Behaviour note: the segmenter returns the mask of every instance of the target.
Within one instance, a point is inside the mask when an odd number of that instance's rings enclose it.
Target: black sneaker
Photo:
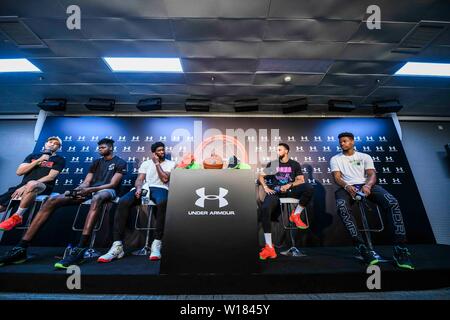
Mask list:
[[[410,256],[409,250],[405,247],[395,246],[394,249],[394,253],[393,258],[396,264],[399,268],[405,269],[414,270],[414,267],[411,261]]]
[[[85,251],[86,253],[87,248],[85,248],[73,247],[68,255],[58,262],[53,266],[58,269],[66,269],[71,265],[77,265],[81,264],[85,261],[84,257]]]
[[[0,266],[2,266],[8,264],[19,264],[25,262],[27,259],[27,251],[25,248],[19,247],[15,247],[10,250],[4,255],[0,257]]]
[[[374,265],[379,263],[379,261],[374,251],[369,250],[364,244],[360,244],[357,248],[357,249],[359,252],[365,263],[369,265]]]

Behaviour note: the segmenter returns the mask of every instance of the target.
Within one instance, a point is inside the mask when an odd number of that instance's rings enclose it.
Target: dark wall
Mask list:
[[[450,158],[446,153],[444,145],[450,142],[450,122],[401,122],[402,134],[403,137],[402,142],[413,173],[415,178],[432,226],[437,243],[450,245]]]
[[[35,146],[35,142],[33,138],[34,132],[34,128],[36,121],[32,120],[0,120],[0,146],[2,147],[2,151],[0,154],[0,170],[1,174],[0,185],[0,193],[4,192],[12,185],[19,184],[22,178],[15,174],[17,167],[29,153],[31,153]]]
[[[290,156],[302,164],[307,181],[313,183],[316,191],[313,205],[309,212],[312,228],[298,234],[299,245],[310,246],[322,245],[329,246],[350,244],[349,238],[336,214],[334,193],[336,189],[329,171],[329,160],[338,150],[337,135],[343,131],[351,131],[360,139],[356,141],[356,147],[374,157],[380,184],[397,197],[401,205],[410,243],[434,243],[434,238],[419,193],[401,143],[391,119],[375,118],[331,118],[323,119],[301,118],[174,118],[48,117],[35,150],[40,149],[45,138],[50,135],[59,135],[63,140],[63,148],[61,154],[66,157],[68,166],[66,171],[59,176],[56,190],[61,192],[75,187],[85,175],[92,159],[96,158],[97,139],[110,135],[116,142],[117,155],[127,160],[129,173],[124,180],[125,188],[130,188],[136,177],[136,171],[143,159],[150,156],[150,146],[155,141],[162,140],[166,143],[168,155],[177,161],[182,153],[195,150],[194,146],[209,137],[221,134],[227,134],[227,130],[241,128],[243,136],[237,136],[246,151],[239,150],[232,142],[224,143],[220,139],[206,146],[205,157],[213,150],[226,158],[235,152],[241,160],[247,156],[256,176],[259,170],[271,159],[276,158],[275,150],[278,143],[282,141],[288,143],[291,148]],[[36,240],[37,245],[64,245],[69,241],[73,242],[79,236],[75,233],[69,233],[75,210],[61,209],[54,216]],[[381,244],[390,243],[389,228],[375,236],[375,242]],[[99,239],[99,245],[108,245],[106,235],[104,244]],[[370,221],[375,224],[375,220],[371,216]],[[12,234],[4,239],[12,239]]]

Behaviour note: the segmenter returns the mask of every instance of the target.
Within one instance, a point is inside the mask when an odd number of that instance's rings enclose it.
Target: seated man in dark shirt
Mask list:
[[[35,218],[17,246],[7,252],[4,256],[0,257],[0,265],[13,263],[16,264],[21,263],[27,260],[27,248],[34,237],[42,226],[56,209],[67,206],[78,205],[92,197],[92,201],[90,207],[79,244],[74,248],[70,252],[64,259],[55,264],[55,268],[65,268],[82,263],[84,259],[84,254],[87,249],[91,234],[96,222],[100,210],[105,202],[115,199],[127,166],[126,162],[113,154],[113,140],[105,138],[98,142],[98,146],[99,152],[102,158],[96,159],[91,166],[87,175],[82,184],[75,188],[75,194],[67,195],[60,195],[53,197],[46,201],[41,210],[37,213]]]
[[[0,231],[7,231],[11,230],[22,223],[22,218],[25,212],[34,202],[38,194],[44,195],[48,195],[52,192],[56,178],[61,171],[65,166],[65,158],[55,154],[62,144],[60,137],[49,137],[45,143],[43,152],[29,154],[16,170],[16,174],[23,177],[22,181],[19,185],[9,188],[8,191],[0,196],[0,219],[6,212],[8,205],[11,200],[21,200],[16,212],[0,224]]]
[[[261,251],[259,256],[262,261],[268,258],[275,259],[277,255],[272,243],[271,224],[271,217],[280,207],[279,199],[282,197],[287,197],[299,199],[299,205],[295,208],[290,215],[289,220],[295,224],[300,229],[305,229],[309,227],[301,220],[300,214],[310,201],[314,193],[314,189],[312,185],[305,182],[301,167],[299,163],[289,158],[289,146],[284,143],[280,143],[277,150],[279,159],[268,163],[266,169],[259,175],[259,182],[263,187],[266,195],[262,204],[262,222],[266,246]]]

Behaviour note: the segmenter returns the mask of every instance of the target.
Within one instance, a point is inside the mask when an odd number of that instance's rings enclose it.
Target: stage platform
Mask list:
[[[196,275],[160,275],[159,270],[159,262],[153,262],[142,256],[127,256],[123,259],[107,264],[100,264],[95,261],[89,261],[81,266],[81,290],[67,290],[66,281],[69,275],[63,271],[54,269],[53,264],[57,261],[56,257],[62,254],[64,248],[44,247],[34,247],[28,251],[32,257],[27,263],[0,267],[0,292],[57,293],[166,294],[170,295],[193,294],[248,294],[361,292],[368,291],[366,284],[368,276],[365,266],[354,257],[354,249],[350,247],[320,247],[304,248],[303,252],[308,256],[299,258],[280,256],[275,260],[260,262],[260,272],[249,275],[200,274]],[[422,290],[450,287],[450,246],[440,245],[409,245],[417,269],[413,271],[398,270],[390,263],[381,263],[381,291]],[[392,256],[392,247],[381,246],[376,248],[377,252],[387,257]],[[2,254],[11,247],[1,246],[0,253]]]

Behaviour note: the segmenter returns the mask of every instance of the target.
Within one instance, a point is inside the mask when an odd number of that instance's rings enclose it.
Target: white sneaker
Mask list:
[[[107,263],[110,262],[115,259],[119,259],[123,257],[125,253],[124,252],[122,243],[119,241],[115,241],[109,251],[105,254],[98,258],[97,262],[103,263]]]
[[[157,240],[155,239],[152,244],[151,247],[151,253],[149,257],[149,259],[153,261],[160,260],[161,258],[161,250],[162,242],[161,240]]]

